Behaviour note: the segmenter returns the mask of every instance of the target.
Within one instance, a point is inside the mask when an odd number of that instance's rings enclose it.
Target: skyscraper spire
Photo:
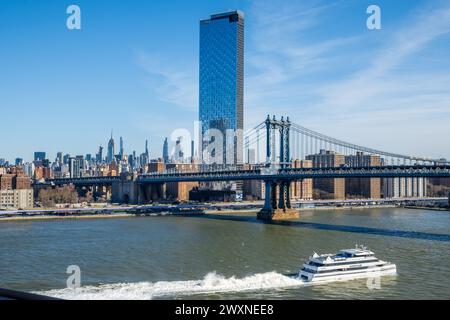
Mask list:
[[[113,132],[111,130],[111,137],[108,143],[107,156],[107,162],[109,163],[113,162],[114,157],[115,153],[115,149],[113,136]]]

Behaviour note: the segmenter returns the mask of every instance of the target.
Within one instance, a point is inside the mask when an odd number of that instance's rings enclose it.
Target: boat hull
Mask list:
[[[353,270],[338,272],[329,275],[325,275],[315,274],[307,272],[302,271],[298,274],[305,282],[310,283],[321,283],[339,281],[344,281],[365,278],[375,278],[383,276],[393,275],[397,274],[396,270],[396,266],[393,264],[387,264],[387,265],[365,269],[366,270]],[[308,277],[305,279],[301,276]]]

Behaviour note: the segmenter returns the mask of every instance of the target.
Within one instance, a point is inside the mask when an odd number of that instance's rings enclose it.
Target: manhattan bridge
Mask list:
[[[299,214],[291,207],[290,198],[290,186],[292,182],[304,179],[335,178],[382,178],[437,177],[441,178],[450,177],[450,162],[443,159],[432,159],[424,157],[387,152],[353,144],[308,129],[292,122],[287,118],[276,119],[268,116],[265,120],[244,134],[244,150],[247,155],[249,150],[253,148],[257,164],[248,169],[241,165],[200,165],[194,172],[178,171],[173,169],[162,172],[147,173],[137,176],[133,181],[141,190],[153,186],[173,182],[201,182],[259,180],[265,183],[265,201],[264,206],[258,214],[259,219],[279,219],[292,217]],[[303,160],[308,155],[318,154],[322,150],[347,155],[363,154],[380,156],[381,166],[353,166],[345,165],[329,167],[304,167],[298,168],[292,166],[293,160]],[[123,179],[119,177],[92,177],[55,179],[47,181],[55,185],[73,184],[77,186],[101,186],[110,185]],[[265,159],[259,159],[263,151]]]

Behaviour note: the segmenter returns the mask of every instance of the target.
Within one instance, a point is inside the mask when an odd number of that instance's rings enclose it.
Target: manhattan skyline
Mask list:
[[[385,150],[433,158],[450,157],[449,129],[450,111],[450,64],[448,60],[450,31],[450,6],[447,2],[405,1],[375,1],[382,11],[382,30],[368,30],[365,25],[367,1],[340,1],[272,2],[263,5],[255,1],[229,1],[185,3],[181,1],[162,3],[126,2],[76,1],[82,12],[82,30],[68,31],[65,26],[65,9],[69,3],[44,1],[23,5],[19,1],[3,4],[0,14],[0,38],[2,42],[0,53],[0,106],[5,120],[0,127],[2,139],[0,157],[13,161],[17,156],[30,162],[34,151],[45,151],[52,159],[58,151],[73,154],[95,153],[99,145],[106,145],[111,128],[116,132],[115,139],[124,136],[127,154],[143,150],[143,141],[150,140],[150,158],[160,157],[164,138],[177,128],[193,129],[193,123],[198,117],[198,72],[199,20],[208,18],[211,13],[239,9],[245,13],[246,27],[244,110],[244,127],[248,129],[263,120],[268,113],[287,116],[307,127],[355,143]]]

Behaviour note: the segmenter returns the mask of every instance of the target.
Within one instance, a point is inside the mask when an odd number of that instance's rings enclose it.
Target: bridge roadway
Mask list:
[[[345,167],[299,168],[265,168],[250,170],[244,170],[189,172],[165,173],[149,173],[138,176],[136,180],[137,184],[158,184],[172,182],[223,181],[252,180],[263,180],[268,181],[312,179],[323,178],[384,178],[407,177],[439,177],[441,178],[450,177],[450,165],[401,165],[399,166],[359,167]],[[113,177],[94,177],[51,179],[46,182],[56,185],[72,184],[81,186],[86,185],[110,185],[116,181],[121,181],[120,177],[117,176]]]
[[[182,173],[154,173],[142,175],[137,178],[137,183],[154,183],[200,181],[224,181],[247,180],[296,180],[314,178],[377,178],[400,177],[450,177],[450,166],[415,166],[391,166],[369,167],[334,167],[312,168],[282,168],[280,169],[266,168],[251,170],[218,171],[204,172]]]

